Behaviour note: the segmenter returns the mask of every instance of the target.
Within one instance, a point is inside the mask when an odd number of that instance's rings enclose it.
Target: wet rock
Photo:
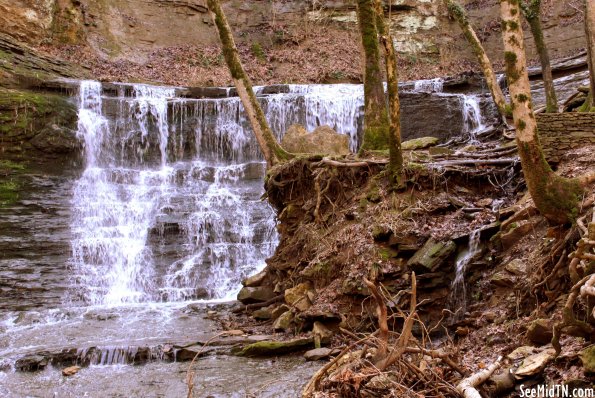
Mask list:
[[[584,369],[585,373],[595,373],[595,346],[591,346],[581,351],[580,356]]]
[[[175,356],[174,354],[175,361],[181,361],[179,362],[187,361],[191,361],[195,358],[200,358],[212,354],[217,349],[214,347],[206,347],[203,345],[195,345],[191,346],[185,347],[179,349],[175,351]]]
[[[555,356],[555,350],[552,348],[543,351],[537,354],[534,354],[525,358],[519,367],[515,372],[515,378],[520,379],[531,376],[535,375],[541,372],[545,367]]]
[[[411,150],[424,149],[434,145],[438,144],[439,140],[435,137],[420,137],[422,138],[417,138],[409,140],[402,142],[402,150]]]
[[[256,356],[261,357],[271,356],[275,356],[292,352],[303,350],[313,346],[313,338],[298,338],[286,341],[264,341],[250,344],[242,348],[236,355],[252,357]]]
[[[45,369],[47,366],[49,361],[45,356],[39,355],[30,355],[19,359],[15,363],[15,369],[19,371],[28,372],[36,371]]]
[[[242,281],[243,286],[248,287],[256,287],[262,285],[263,282],[266,276],[267,275],[265,270],[264,270],[260,272],[247,278]]]
[[[312,350],[310,350],[305,353],[304,354],[304,358],[308,361],[315,361],[323,359],[328,358],[334,350],[333,350],[329,348],[323,348],[325,347],[321,348],[317,348]]]
[[[312,302],[315,296],[315,293],[310,283],[300,283],[294,287],[286,290],[284,294],[285,298],[285,302],[289,305],[301,311],[305,311],[312,306]]]
[[[265,302],[273,298],[276,295],[270,287],[243,287],[238,294],[237,299],[244,304],[248,304],[261,302]]]
[[[310,133],[302,126],[296,124],[289,127],[282,140],[281,145],[285,150],[294,153],[319,153],[333,155],[345,155],[350,153],[349,148],[349,136],[336,133],[330,126],[320,126]]]
[[[533,343],[537,345],[544,345],[550,343],[553,336],[553,324],[551,320],[547,319],[537,319],[532,322],[529,326],[527,330],[527,338]]]
[[[71,367],[64,368],[62,371],[62,375],[67,377],[75,375],[81,368],[80,366],[69,366]]]
[[[276,331],[286,331],[284,332],[291,330],[293,327],[293,322],[295,317],[292,311],[286,311],[277,318],[273,324],[273,329]]]
[[[438,242],[431,238],[424,245],[420,250],[418,250],[408,262],[407,265],[415,271],[421,273],[433,272],[453,254],[456,249],[456,245],[454,241]]]

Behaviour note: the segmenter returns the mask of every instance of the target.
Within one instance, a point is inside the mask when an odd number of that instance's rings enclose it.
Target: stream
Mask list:
[[[69,82],[77,88],[71,100],[79,105],[78,136],[83,144],[82,160],[28,172],[26,189],[16,203],[0,210],[0,378],[0,397],[177,397],[186,395],[186,373],[190,362],[173,361],[167,355],[172,346],[208,339],[219,331],[209,312],[225,313],[241,286],[241,280],[265,267],[265,259],[273,254],[278,241],[275,213],[262,198],[265,167],[238,98],[227,89],[223,98],[191,98],[181,88],[117,83],[106,86],[94,81]],[[301,123],[309,130],[326,124],[349,136],[352,151],[360,144],[363,98],[362,85],[335,85],[285,85],[275,91],[268,87],[255,88],[268,120],[278,139],[291,124]],[[216,352],[196,362],[195,392],[202,397],[294,397],[321,364],[306,362],[299,356],[265,359],[240,358]],[[406,122],[404,138],[429,135],[425,125],[443,129],[444,139],[463,134],[473,143],[481,131],[494,122],[495,109],[485,92],[466,94],[444,92],[442,80],[403,83],[403,117]],[[65,377],[59,372],[69,360],[84,365],[75,376]],[[418,113],[428,105],[427,117]],[[44,358],[54,358],[53,364],[44,362]]]

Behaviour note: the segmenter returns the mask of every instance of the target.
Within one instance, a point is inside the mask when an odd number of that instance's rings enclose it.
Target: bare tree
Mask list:
[[[546,99],[546,112],[550,113],[554,113],[558,112],[558,105],[554,86],[551,66],[547,47],[545,43],[542,27],[540,14],[541,4],[541,0],[527,0],[529,1],[520,3],[523,14],[529,25],[531,30],[539,57],[542,70],[542,75]]]
[[[511,100],[511,105],[514,122],[516,129],[516,140],[526,183],[535,205],[543,216],[551,222],[557,224],[565,224],[577,217],[579,200],[583,191],[582,186],[584,182],[579,179],[569,179],[561,177],[554,173],[545,159],[537,134],[537,125],[532,106],[529,80],[526,67],[526,56],[524,44],[523,31],[521,25],[519,0],[500,0],[506,70]]]
[[[361,151],[385,149],[389,146],[389,121],[383,84],[377,22],[377,14],[375,8],[375,0],[357,0],[357,13],[364,54],[364,130]]]
[[[269,167],[270,167],[293,156],[287,152],[280,146],[275,137],[267,122],[264,114],[255,96],[250,79],[246,74],[242,66],[232,33],[229,25],[218,0],[206,0],[213,20],[217,28],[222,45],[223,54],[231,74],[239,96],[246,112],[257,141]]]
[[[389,118],[389,163],[388,167],[389,175],[389,180],[392,186],[396,188],[400,188],[404,186],[403,165],[403,160],[401,144],[400,102],[398,94],[397,58],[392,37],[390,33],[390,29],[384,21],[384,14],[381,0],[375,0],[375,5],[377,17],[377,23],[378,31],[384,50],[385,63],[387,78],[388,108]]]
[[[510,115],[510,111],[507,105],[505,97],[498,83],[490,61],[481,43],[469,21],[467,14],[464,8],[454,0],[445,0],[449,13],[458,23],[465,37],[471,46],[471,48],[479,63],[491,94],[500,114],[505,117]]]

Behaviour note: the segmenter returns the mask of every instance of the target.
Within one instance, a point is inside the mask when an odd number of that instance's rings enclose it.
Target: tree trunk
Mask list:
[[[540,12],[541,0],[530,0],[528,5],[521,3],[523,14],[529,24],[540,60],[542,71],[542,75],[546,99],[546,112],[550,113],[554,113],[558,112],[558,107],[556,95],[548,51],[545,43],[540,16]]]
[[[261,108],[252,89],[252,85],[242,66],[229,24],[228,23],[218,0],[206,0],[213,20],[217,28],[222,45],[223,54],[231,74],[239,96],[246,112],[257,141],[268,165],[270,167],[282,161],[289,159],[292,155],[287,152],[280,146],[268,124]]]
[[[507,105],[505,97],[498,83],[490,61],[484,49],[475,32],[469,22],[465,9],[454,0],[445,0],[451,16],[456,19],[465,37],[471,46],[471,48],[479,63],[482,70],[491,94],[500,114],[504,117],[510,116],[510,111]]]
[[[364,124],[363,141],[360,151],[386,149],[389,144],[389,122],[380,64],[379,38],[377,24],[377,14],[375,10],[374,0],[357,0],[357,13],[364,54]]]
[[[387,77],[388,109],[389,119],[389,163],[388,167],[389,175],[389,179],[391,186],[398,189],[403,187],[404,183],[403,172],[403,159],[401,145],[400,103],[398,95],[398,89],[397,60],[393,40],[384,18],[384,13],[381,0],[375,0],[375,5],[377,17],[377,26],[378,30],[384,50],[384,54]]]
[[[587,44],[587,55],[589,68],[590,82],[590,92],[584,108],[585,111],[595,112],[595,38],[595,3],[591,0],[585,0],[585,29]]]
[[[519,0],[500,0],[506,70],[511,100],[511,105],[514,122],[516,129],[516,140],[521,160],[522,169],[528,189],[537,208],[546,219],[555,224],[564,224],[575,219],[578,213],[579,198],[582,193],[582,188],[578,179],[566,179],[555,174],[546,161],[537,134],[537,124],[532,108],[529,80],[526,67],[526,56],[521,25]]]

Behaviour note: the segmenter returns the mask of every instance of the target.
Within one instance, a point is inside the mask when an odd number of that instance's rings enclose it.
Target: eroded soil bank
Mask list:
[[[290,335],[322,337],[332,335],[328,347],[355,351],[345,366],[345,357],[316,383],[317,396],[416,396],[431,394],[458,396],[453,386],[465,376],[487,367],[501,355],[505,357],[500,372],[481,388],[489,396],[517,396],[520,383],[563,384],[587,387],[593,384],[592,334],[571,329],[561,336],[562,352],[556,358],[551,343],[553,325],[561,319],[561,312],[573,283],[569,279],[566,257],[582,234],[574,226],[551,228],[535,209],[526,191],[512,141],[502,138],[476,146],[427,147],[418,141],[407,154],[407,190],[392,192],[383,174],[385,159],[380,154],[364,159],[311,157],[298,159],[270,170],[266,182],[268,200],[277,208],[281,242],[264,272],[243,282],[247,286],[239,296],[247,305],[238,323],[252,332],[273,331]],[[364,278],[374,281],[388,309],[389,344],[396,344],[409,309],[413,271],[416,275],[416,320],[413,326],[412,345],[435,352],[410,351],[405,360],[381,373],[371,365],[378,346],[378,323],[377,302]],[[594,170],[593,143],[570,146],[550,158],[560,174],[572,177]],[[579,224],[591,220],[593,191],[586,191]],[[594,327],[588,303],[581,309],[575,308],[576,316]],[[455,365],[435,356],[437,351]],[[336,355],[339,351],[326,350],[325,355]]]

